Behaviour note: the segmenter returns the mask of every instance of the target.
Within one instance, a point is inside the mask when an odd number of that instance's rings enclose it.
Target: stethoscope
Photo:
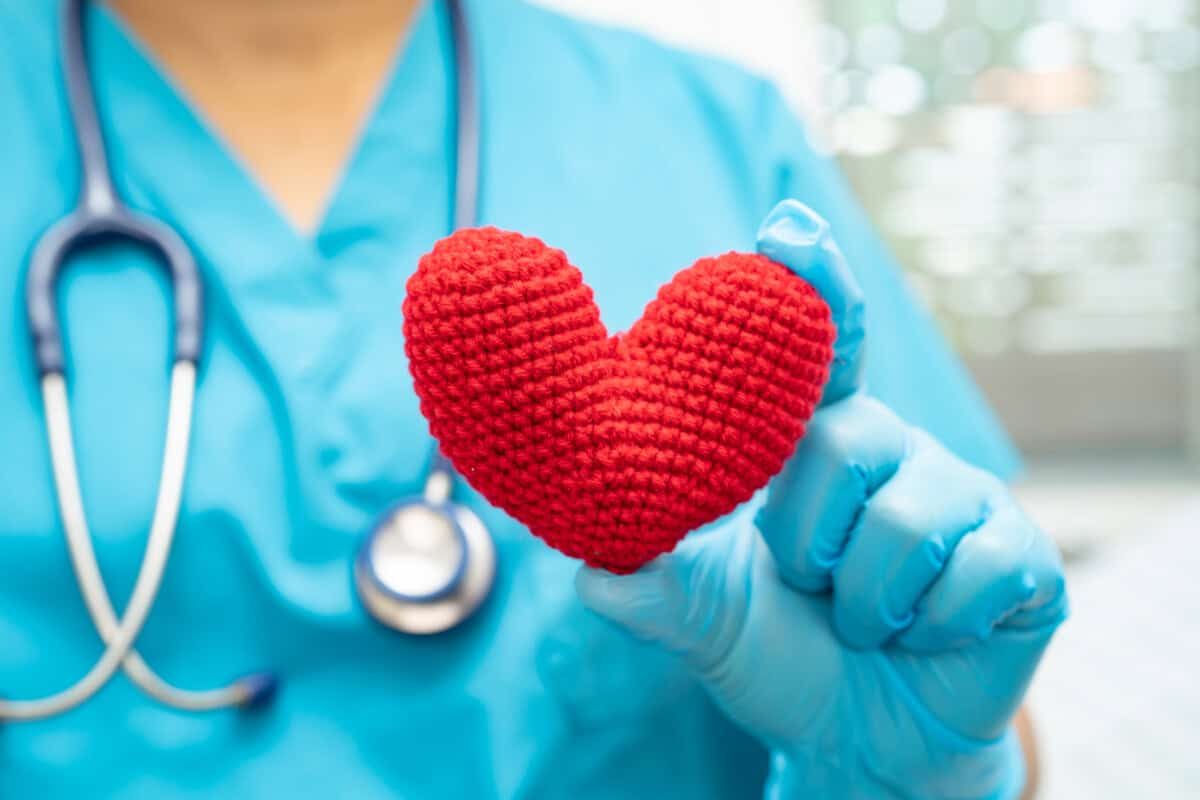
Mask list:
[[[205,691],[183,690],[158,677],[133,647],[154,604],[176,531],[184,483],[204,318],[202,285],[196,262],[180,235],[160,220],[132,211],[122,202],[111,177],[88,64],[84,32],[87,0],[64,0],[61,23],[64,79],[81,162],[81,189],[76,208],[43,233],[33,248],[26,279],[27,312],[40,383],[57,501],[72,564],[88,612],[106,648],[83,678],[58,694],[34,700],[0,700],[0,720],[33,720],[64,713],[91,698],[121,670],[148,695],[176,709],[195,711],[263,707],[276,693],[280,678],[271,671],[247,675],[222,688]],[[99,569],[82,501],[72,437],[63,345],[56,304],[56,284],[69,256],[96,242],[130,241],[159,255],[173,284],[174,345],[164,449],[156,502],[144,556],[130,600],[122,616],[116,615]],[[435,448],[427,472],[423,494],[400,501],[386,512],[362,544],[352,570],[357,592],[368,612],[382,624],[408,634],[434,634],[453,628],[472,614],[487,597],[494,579],[496,557],[494,543],[479,516],[452,500],[453,467]],[[454,228],[475,223],[478,194],[480,142],[477,89],[462,0],[449,0],[456,100],[456,159],[454,167]]]

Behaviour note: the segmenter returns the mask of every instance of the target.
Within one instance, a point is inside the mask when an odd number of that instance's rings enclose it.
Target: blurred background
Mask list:
[[[838,158],[905,269],[911,285],[933,311],[1027,457],[1028,471],[1017,488],[1032,514],[1060,540],[1071,573],[1074,614],[1048,656],[1032,692],[1046,759],[1043,798],[1200,798],[1200,762],[1191,753],[1200,731],[1200,580],[1200,495],[1200,0],[655,0],[541,0],[576,13],[639,28],[675,44],[724,55],[777,81],[806,121],[813,144]]]

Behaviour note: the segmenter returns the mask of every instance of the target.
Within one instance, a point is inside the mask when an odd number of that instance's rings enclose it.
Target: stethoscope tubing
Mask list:
[[[478,200],[482,185],[481,158],[482,151],[479,88],[477,83],[473,49],[470,45],[470,33],[462,0],[448,0],[454,62],[455,130],[455,152],[453,186],[453,205],[451,226],[454,231],[477,224],[478,216]],[[432,449],[427,475],[432,477],[440,473],[453,477],[454,467],[435,445]],[[445,500],[449,499],[448,488]]]
[[[87,59],[86,34],[86,0],[64,0],[60,17],[61,49],[68,104],[80,158],[81,185],[75,210],[49,228],[39,239],[31,254],[25,285],[29,329],[33,338],[35,362],[40,375],[66,372],[65,352],[54,289],[71,253],[94,243],[107,240],[126,240],[156,252],[165,264],[171,278],[174,336],[174,361],[198,362],[202,348],[203,300],[201,278],[192,253],[180,236],[169,226],[149,216],[133,212],[122,203],[112,180]]]
[[[42,235],[32,253],[26,283],[29,324],[40,381],[48,442],[59,510],[73,568],[89,614],[106,648],[86,675],[69,688],[43,699],[20,701],[0,700],[0,719],[33,720],[61,714],[89,700],[121,668],[146,692],[175,707],[220,707],[241,699],[248,687],[236,685],[213,693],[191,693],[176,689],[155,674],[133,647],[153,606],[171,548],[180,504],[188,450],[202,319],[199,276],[189,250],[168,226],[128,211],[120,201],[111,180],[86,59],[84,1],[65,0],[60,18],[63,63],[70,109],[78,143],[82,180],[77,208]],[[65,356],[55,297],[58,279],[70,253],[93,242],[122,237],[159,252],[171,274],[175,315],[175,353],[159,489],[146,548],[128,607],[119,622],[99,570],[81,497],[70,419]]]
[[[169,225],[126,208],[113,184],[88,64],[85,34],[87,0],[63,0],[60,23],[63,71],[81,165],[81,186],[75,210],[44,232],[33,249],[26,278],[27,314],[41,388],[54,483],[70,558],[87,610],[106,649],[82,679],[63,691],[35,700],[0,700],[0,720],[35,720],[57,715],[83,704],[105,686],[120,669],[148,695],[169,706],[186,711],[205,711],[236,707],[257,707],[273,697],[279,681],[272,672],[249,674],[219,689],[201,691],[179,689],[156,674],[134,648],[136,641],[154,605],[176,532],[186,472],[198,366],[202,348],[203,298],[199,271],[189,247]],[[144,555],[129,603],[121,617],[116,614],[98,566],[80,490],[70,416],[65,351],[56,302],[56,285],[70,254],[93,243],[113,239],[132,242],[157,253],[169,272],[173,294],[174,346],[163,457],[157,497]],[[480,180],[480,130],[478,92],[466,18],[460,0],[448,0],[454,56],[456,150],[452,226],[456,229],[475,222]],[[450,464],[435,448],[428,472],[444,505],[448,501],[453,472]]]
[[[164,455],[159,489],[144,558],[130,600],[122,619],[118,624],[100,574],[88,530],[79,487],[70,424],[66,382],[62,372],[47,373],[42,379],[42,391],[59,509],[69,546],[70,556],[89,611],[107,647],[101,657],[83,678],[67,689],[49,697],[30,701],[0,701],[0,718],[28,721],[58,715],[85,702],[107,683],[132,653],[133,645],[150,612],[169,556],[179,509],[188,448],[195,377],[195,364],[180,361],[173,369]],[[142,661],[142,669],[133,669],[142,678],[148,670]]]

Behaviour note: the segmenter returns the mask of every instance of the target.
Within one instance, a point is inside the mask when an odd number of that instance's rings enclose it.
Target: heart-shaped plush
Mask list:
[[[807,282],[763,256],[732,253],[702,260],[674,276],[627,334],[609,337],[583,275],[558,251],[535,239],[493,228],[465,229],[436,244],[409,280],[404,308],[405,345],[422,411],[443,452],[473,487],[557,550],[613,572],[627,573],[674,547],[688,532],[729,512],[765,485],[792,453],[818,403],[828,377],[835,331],[827,305]]]

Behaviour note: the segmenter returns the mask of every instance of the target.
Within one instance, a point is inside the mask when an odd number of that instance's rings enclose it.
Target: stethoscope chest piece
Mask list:
[[[496,557],[493,541],[479,517],[463,505],[451,502],[431,502],[426,497],[399,502],[386,512],[364,542],[354,565],[355,586],[364,605],[373,618],[391,628],[405,633],[423,635],[440,633],[456,626],[477,610],[487,596],[494,581]]]

